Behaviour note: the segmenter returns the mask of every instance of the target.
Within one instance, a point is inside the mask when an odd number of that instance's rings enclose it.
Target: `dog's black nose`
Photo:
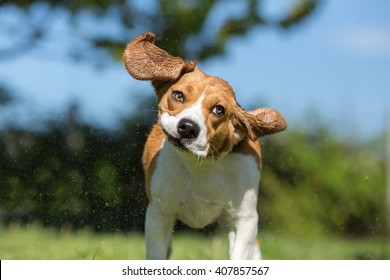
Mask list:
[[[180,120],[178,124],[178,132],[182,138],[185,138],[190,139],[195,138],[199,135],[200,131],[199,125],[194,122],[194,121],[184,118],[185,119]]]

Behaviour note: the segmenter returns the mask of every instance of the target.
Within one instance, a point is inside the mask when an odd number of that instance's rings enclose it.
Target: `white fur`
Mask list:
[[[179,134],[177,128],[179,121],[185,118],[193,121],[199,125],[200,129],[199,136],[195,140],[185,144],[187,149],[196,155],[204,158],[207,154],[206,147],[207,149],[207,129],[205,125],[205,119],[202,113],[202,103],[204,99],[204,92],[194,105],[185,109],[181,112],[175,116],[170,116],[167,112],[163,112],[160,116],[159,120],[164,130],[173,136],[179,139]]]
[[[166,259],[171,240],[171,235],[176,220],[180,220],[191,227],[201,228],[217,220],[226,227],[229,233],[229,253],[231,259],[251,259],[256,255],[255,242],[257,233],[258,217],[256,207],[260,174],[254,157],[237,153],[231,153],[218,160],[206,158],[201,161],[187,152],[183,152],[176,149],[166,140],[159,155],[151,181],[151,200],[147,209],[145,230],[147,254],[147,259]]]

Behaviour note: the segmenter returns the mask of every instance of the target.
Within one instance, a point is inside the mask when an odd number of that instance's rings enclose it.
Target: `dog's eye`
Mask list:
[[[184,94],[180,91],[173,91],[172,94],[173,99],[181,103],[184,103]]]
[[[223,116],[225,113],[225,109],[224,107],[220,105],[217,105],[213,107],[211,111],[211,112],[217,116]]]

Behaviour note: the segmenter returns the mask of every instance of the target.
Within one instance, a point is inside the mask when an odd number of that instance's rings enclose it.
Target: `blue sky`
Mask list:
[[[275,108],[285,116],[291,127],[298,123],[303,125],[319,118],[337,131],[364,137],[382,133],[385,129],[390,110],[390,0],[342,0],[327,0],[306,23],[286,32],[271,28],[255,28],[246,37],[231,40],[227,47],[227,55],[198,64],[205,72],[222,77],[234,87],[239,103],[248,108],[267,106]],[[77,37],[73,37],[67,26],[68,17],[64,14],[59,14],[52,27],[56,35],[42,43],[39,48],[13,59],[0,61],[0,83],[5,83],[15,91],[18,102],[8,108],[0,108],[0,127],[9,121],[20,124],[27,124],[31,127],[38,126],[41,120],[61,117],[68,105],[75,102],[80,105],[81,117],[88,122],[105,127],[115,126],[119,119],[134,111],[133,101],[140,92],[154,98],[150,83],[133,80],[120,63],[107,62],[106,67],[99,70],[86,63],[72,63],[67,58],[66,47],[85,44]],[[291,1],[264,1],[264,8],[268,16],[280,15]],[[18,17],[14,12],[0,10],[0,21],[17,21]],[[5,46],[9,35],[0,32],[0,47]]]

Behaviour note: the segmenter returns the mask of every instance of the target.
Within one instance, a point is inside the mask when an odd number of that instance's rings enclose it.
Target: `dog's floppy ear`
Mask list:
[[[194,70],[196,63],[193,61],[185,62],[181,57],[175,57],[158,47],[154,45],[155,35],[149,31],[138,36],[127,45],[123,55],[123,62],[130,75],[136,79],[141,80],[150,80],[155,82],[164,81],[174,81],[183,73],[189,72]]]
[[[269,108],[260,108],[250,111],[246,112],[241,108],[237,108],[235,115],[235,129],[234,133],[237,140],[240,141],[247,136],[254,141],[263,136],[279,132],[285,130],[287,126],[286,122],[279,112],[273,109]]]

